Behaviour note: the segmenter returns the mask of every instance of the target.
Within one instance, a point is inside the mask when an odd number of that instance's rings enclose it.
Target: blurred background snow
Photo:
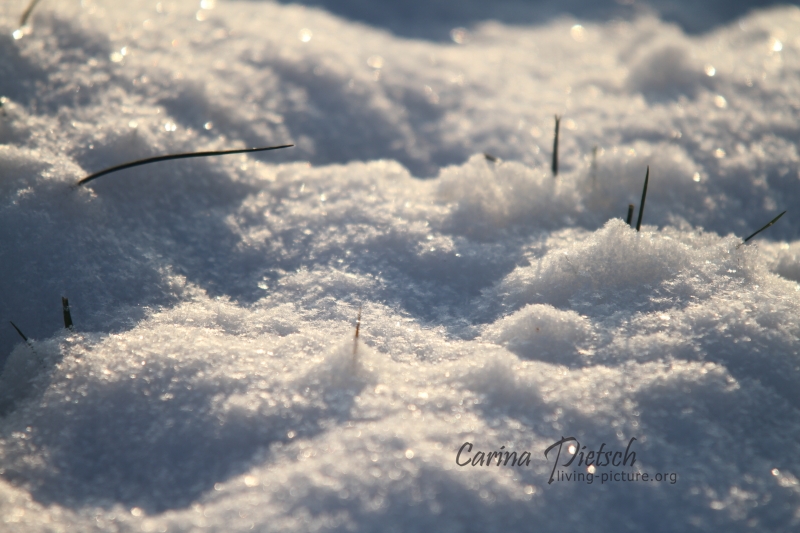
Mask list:
[[[449,0],[435,0],[428,2],[407,2],[351,0],[310,0],[302,2],[280,2],[284,4],[298,4],[320,7],[341,17],[386,29],[399,36],[428,39],[440,41],[448,39],[451,29],[458,27],[469,27],[492,19],[507,25],[540,26],[566,16],[594,22],[607,22],[613,19],[628,19],[647,14],[678,25],[687,33],[698,34],[735,21],[755,9],[797,3],[768,0],[711,0],[700,2],[685,0],[602,0],[591,2],[583,0],[500,0],[489,3],[476,0],[455,1]]]
[[[523,531],[533,522],[543,531],[795,531],[800,521],[799,473],[792,459],[800,450],[800,359],[800,233],[793,207],[800,199],[800,8],[768,2],[315,2],[311,3],[82,0],[63,4],[42,0],[26,30],[14,33],[25,2],[4,2],[0,12],[0,323],[0,526],[15,531]],[[637,437],[637,470],[678,473],[677,484],[546,484],[552,466],[543,449],[567,434],[596,449],[603,442],[618,449]],[[109,165],[165,153],[288,143],[297,147],[276,152],[170,162],[127,170],[75,189],[76,180]],[[454,456],[465,440],[482,450],[531,451],[530,468],[458,468]],[[652,171],[642,232],[636,233],[619,220],[639,198],[646,165]],[[562,115],[560,176],[549,173],[554,114]],[[61,295],[70,297],[75,331],[61,329]],[[787,215],[745,247],[740,242],[784,209]],[[359,306],[363,307],[360,350],[354,357],[352,335]],[[32,339],[23,344],[9,320]]]

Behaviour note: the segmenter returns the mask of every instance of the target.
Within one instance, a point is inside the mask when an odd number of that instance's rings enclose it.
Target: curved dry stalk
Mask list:
[[[183,153],[159,156],[134,161],[107,168],[89,175],[77,182],[76,186],[80,186],[102,176],[121,170],[152,163],[177,159],[214,156],[254,152],[274,150],[295,146],[292,144],[276,146],[218,151],[210,151]]]
[[[767,224],[746,238],[744,240],[739,246],[748,242],[752,238],[764,230],[771,226],[786,213],[786,209]]]
[[[26,24],[35,7],[39,2],[41,0],[31,0],[28,6],[23,13],[20,19],[20,24],[19,22],[20,27],[24,27]]]

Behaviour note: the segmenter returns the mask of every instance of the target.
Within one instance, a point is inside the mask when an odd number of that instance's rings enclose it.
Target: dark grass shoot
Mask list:
[[[360,305],[357,317],[356,326],[354,337],[354,343],[353,350],[354,362],[355,362],[357,355],[361,319],[362,308]]]
[[[36,6],[41,0],[31,0],[31,1],[25,10],[22,14],[20,19],[19,26],[22,27],[26,26],[27,22]]]
[[[552,159],[552,165],[551,167],[554,178],[558,175],[558,152],[559,136],[560,116],[555,114],[555,122],[554,139]]]
[[[73,325],[68,298],[62,296],[62,306],[64,322],[64,327],[68,329],[73,329]]]
[[[646,174],[640,206],[636,228],[637,232],[640,231],[643,215],[647,190],[649,179],[649,166],[648,164]]]
[[[9,321],[12,326],[30,349],[31,351],[39,360],[40,367],[44,368],[45,364],[44,359],[39,356],[30,340],[13,322],[14,321]]]
[[[14,321],[9,321],[10,323],[19,335],[26,343],[30,344],[28,339],[20,329],[12,322]]]
[[[257,152],[274,150],[293,147],[293,144],[275,146],[218,151],[191,152],[159,156],[129,162],[104,169],[89,175],[77,182],[76,186],[80,186],[98,178],[118,171],[143,165],[159,162],[180,159],[206,157],[225,155]]]
[[[741,244],[745,244],[751,239],[761,232],[768,228],[777,222],[786,212],[786,209],[774,218],[768,223],[764,226],[746,238],[744,240],[739,246],[741,246]]]

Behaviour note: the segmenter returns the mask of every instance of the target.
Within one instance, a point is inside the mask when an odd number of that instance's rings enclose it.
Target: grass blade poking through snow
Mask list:
[[[89,175],[79,181],[76,185],[79,186],[102,176],[121,170],[152,163],[177,159],[204,157],[245,153],[275,150],[295,146],[292,144],[276,146],[219,151],[211,151],[183,153],[159,156],[134,161],[107,168]]]
[[[764,226],[746,238],[744,240],[739,246],[746,243],[751,239],[764,230],[770,227],[786,213],[786,211],[783,211],[777,216]]]
[[[354,338],[353,355],[353,366],[354,371],[357,363],[357,352],[358,348],[359,334],[361,318],[362,307],[360,305],[358,313]]]
[[[18,327],[11,321],[10,322],[10,323],[14,328],[23,340],[29,345],[30,345],[30,343],[28,339]]]
[[[73,323],[71,318],[71,314],[68,300],[66,297],[62,297],[63,316],[64,320],[65,328],[69,329],[73,329]]]
[[[23,13],[20,19],[20,24],[19,22],[20,27],[24,27],[26,24],[35,7],[39,2],[41,0],[31,0],[28,6]]]
[[[630,204],[629,203],[626,223],[630,226],[632,222],[633,215],[635,207],[634,204]]]
[[[643,190],[636,228],[637,232],[640,231],[643,215],[648,184],[649,178],[649,164],[647,168],[645,180]]]
[[[555,115],[555,122],[554,141],[552,159],[552,167],[553,176],[556,177],[558,173],[558,149],[559,135],[560,117],[557,115]]]
[[[14,328],[30,349],[34,355],[39,359],[39,365],[44,369],[45,365],[44,359],[39,356],[35,349],[30,341],[16,325],[11,321],[9,321]]]

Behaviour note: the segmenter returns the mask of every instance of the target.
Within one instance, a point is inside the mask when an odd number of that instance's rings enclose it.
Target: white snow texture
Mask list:
[[[27,28],[17,29],[27,0],[0,5],[0,399],[0,532],[226,532],[800,531],[800,218],[800,7],[774,5],[725,19],[726,3],[709,3],[695,27],[674,24],[691,18],[692,2],[658,3],[635,9],[626,0],[584,19],[558,12],[558,2],[505,2],[481,19],[481,2],[373,2],[363,18],[354,0],[340,9],[256,1],[91,0],[38,3]],[[162,162],[113,173],[76,188],[77,180],[106,167],[158,154],[295,143],[281,151]],[[550,479],[556,451],[543,451],[564,437],[575,437],[582,452],[635,450],[635,465],[562,465],[570,454],[565,443],[556,469],[582,480]],[[531,454],[526,464],[457,465],[458,452],[467,441],[460,462],[494,451]],[[624,222],[629,203],[638,206],[647,165],[651,175],[640,233]],[[561,115],[559,175],[550,173],[554,115]],[[402,31],[405,10],[431,10],[427,26]],[[611,472],[652,476],[649,481],[600,480]],[[60,296],[68,296],[74,328],[64,330]],[[745,245],[743,239],[786,209],[782,219]],[[353,341],[360,307],[360,338]],[[30,338],[24,343],[9,321]]]

